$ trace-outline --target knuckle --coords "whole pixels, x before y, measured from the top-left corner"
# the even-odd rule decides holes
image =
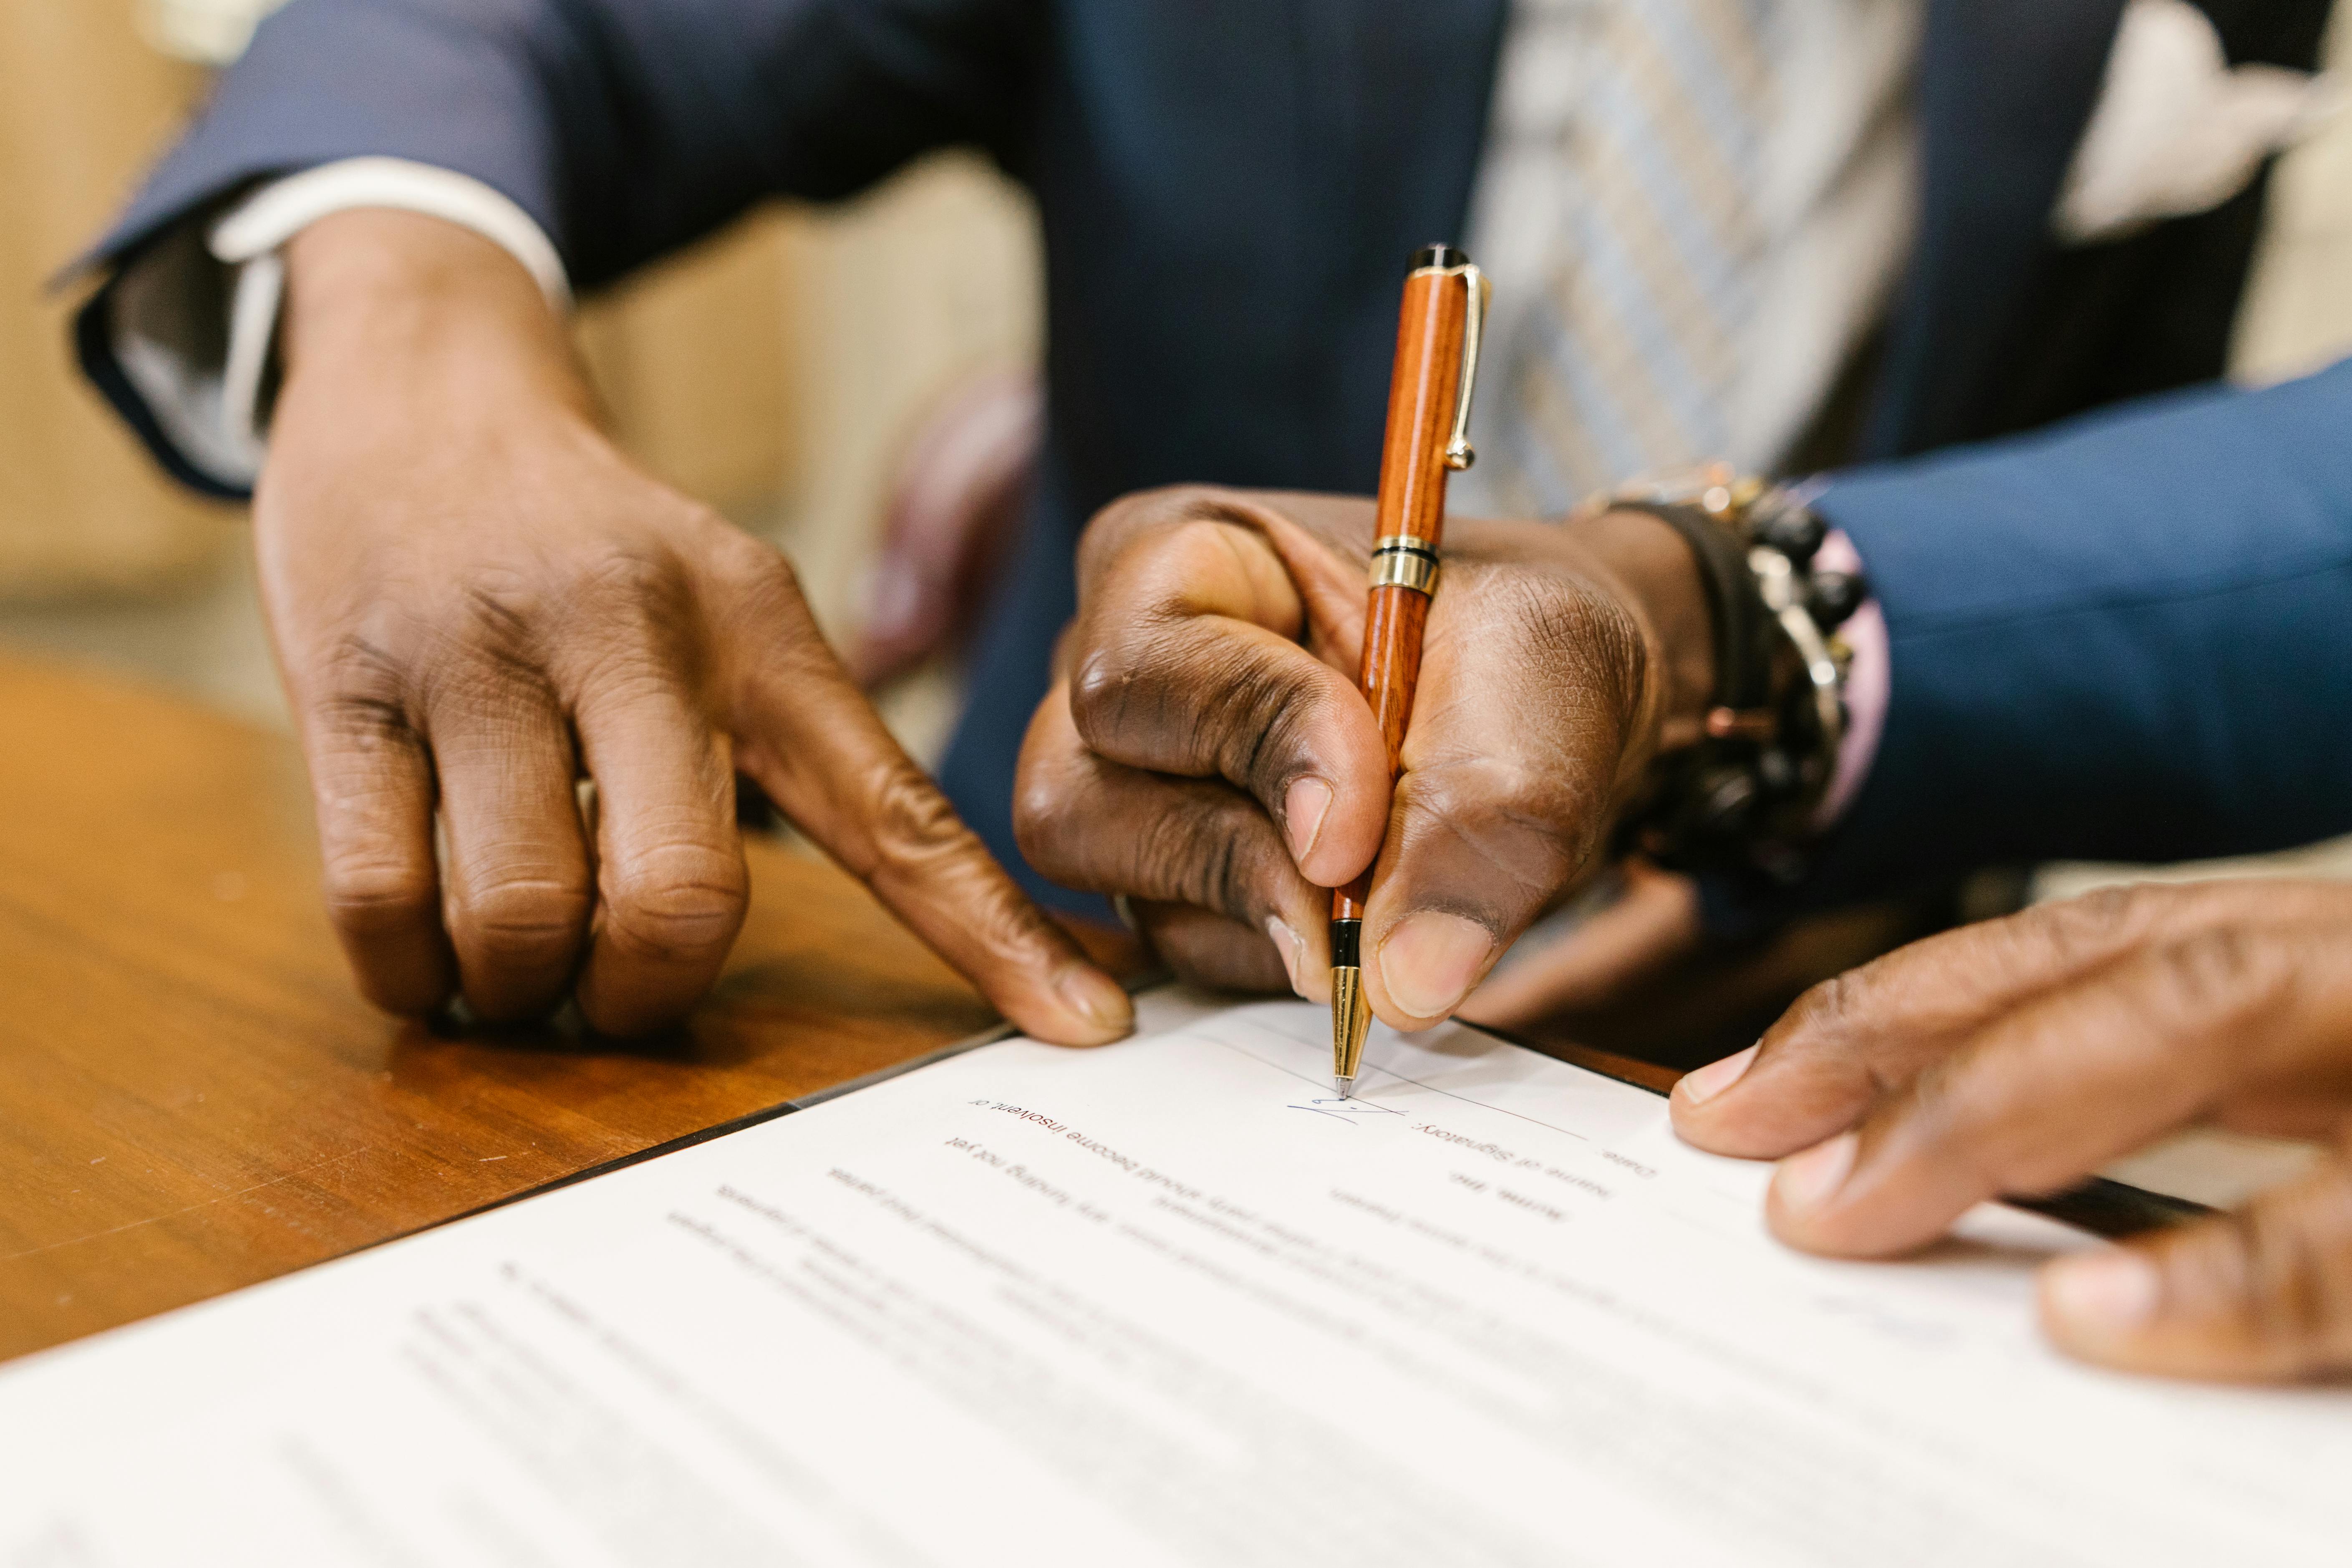
[[[1301,768],[1319,705],[1311,677],[1265,657],[1251,644],[1179,624],[1161,630],[1114,634],[1085,652],[1072,675],[1071,714],[1082,739],[1097,752],[1131,764],[1195,774],[1213,773],[1268,800]]]
[[[1181,901],[1245,921],[1252,914],[1251,879],[1245,874],[1238,834],[1201,831],[1175,813],[1157,816],[1143,834],[1141,847],[1148,864],[1160,868]]]
[[[552,663],[562,673],[563,684],[576,697],[605,704],[621,704],[673,692],[698,683],[698,620],[690,582],[680,563],[665,551],[614,548],[583,563],[572,586]]]
[[[993,956],[993,962],[1034,963],[1048,953],[1053,930],[926,775],[908,766],[890,772],[869,795],[876,863],[866,875],[886,896],[902,900],[908,894],[930,911],[919,924],[942,916],[952,919],[955,945]],[[1065,875],[1067,885],[1085,886],[1082,876]],[[901,914],[915,913],[902,901]]]
[[[1293,752],[1323,689],[1311,673],[1323,668],[1302,652],[1293,666],[1259,635],[1235,635],[1234,620],[1289,637],[1302,609],[1272,553],[1253,553],[1239,542],[1255,534],[1245,500],[1230,491],[1186,486],[1144,498],[1155,520],[1149,542],[1108,560],[1080,617],[1072,652],[1072,715],[1089,745],[1152,766],[1162,757],[1190,772],[1215,772],[1248,788],[1269,783],[1268,763]]]
[[[690,623],[692,599],[685,570],[675,555],[659,543],[609,540],[562,562],[531,617],[530,651],[551,662],[565,660],[583,648],[640,650],[677,640]],[[502,645],[491,642],[488,649],[497,651]]]
[[[803,597],[800,576],[790,558],[778,550],[730,526],[720,524],[725,539],[714,549],[714,562],[721,575],[742,592],[752,595],[799,602]]]
[[[2107,934],[2128,926],[2147,905],[2148,888],[2143,884],[2104,887],[2053,907],[2061,916],[2060,923],[2091,934]]]
[[[425,766],[424,746],[404,701],[399,696],[345,689],[316,700],[308,710],[305,741],[314,768],[314,786],[340,808],[352,806],[354,795],[370,795],[381,791],[398,772]]]
[[[484,573],[453,586],[426,610],[419,639],[419,650],[411,677],[419,707],[429,715],[457,708],[482,711],[545,699],[550,685],[543,667],[547,613],[541,591],[514,573]]]
[[[359,855],[331,857],[325,867],[324,891],[331,921],[346,937],[364,940],[404,929],[434,913],[436,890],[434,879],[416,864]]]
[[[1817,983],[1807,989],[1786,1013],[1785,1022],[1792,1037],[1803,1036],[1829,1036],[1842,1033],[1856,1013],[1858,973],[1849,971]]]
[[[800,574],[792,562],[782,552],[730,528],[733,539],[717,565],[717,581],[723,585],[726,602],[717,608],[717,619],[731,632],[762,647],[782,646],[793,651],[788,657],[797,661],[811,654],[824,654],[824,646],[811,614]]]
[[[1219,510],[1230,503],[1232,492],[1214,486],[1187,482],[1131,492],[1096,511],[1083,531],[1079,542],[1078,561],[1081,581],[1089,581],[1139,531],[1176,521],[1200,512]]]
[[[1200,482],[1180,482],[1159,487],[1144,491],[1141,499],[1150,510],[1160,515],[1190,516],[1205,511],[1229,509],[1240,499],[1240,493],[1229,487]]]
[[[1239,660],[1216,710],[1223,715],[1221,771],[1233,782],[1268,800],[1278,799],[1281,788],[1298,770],[1307,747],[1306,731],[1317,711],[1316,692],[1293,673],[1254,660]]]
[[[660,612],[672,606],[683,595],[684,574],[677,560],[666,549],[614,541],[586,554],[573,566],[566,587],[568,597],[595,614]]]
[[[2254,1339],[2277,1352],[2297,1356],[2325,1347],[2340,1354],[2352,1348],[2352,1190],[2338,1183],[2329,1215],[2314,1215],[2308,1204],[2291,1206],[2256,1202],[2225,1217],[2227,1245],[2200,1249],[2211,1278],[2200,1282],[2223,1299],[2241,1301]],[[2325,1217],[2335,1224],[2313,1223]]]
[[[693,601],[682,565],[667,550],[615,544],[595,552],[581,563],[569,589],[566,634],[587,630],[592,640],[665,646],[677,640],[689,624]]]
[[[1090,745],[1103,747],[1115,742],[1129,711],[1138,673],[1133,663],[1114,647],[1097,645],[1083,650],[1071,678],[1069,700],[1072,717],[1081,737]]]
[[[418,725],[420,679],[416,663],[397,650],[392,641],[361,630],[350,630],[331,638],[310,658],[288,658],[286,671],[315,763],[322,752],[348,767],[352,759],[383,757],[394,753],[422,754]]]
[[[1001,962],[1031,963],[1053,959],[1051,931],[1045,918],[1009,880],[990,879],[990,885],[975,897],[958,906],[959,921],[971,933],[977,947]]]
[[[2145,886],[2105,887],[2046,907],[2005,918],[2004,925],[2015,935],[2029,935],[2062,963],[2111,949],[2117,940],[2137,927],[2147,906]]]
[[[331,639],[312,665],[309,682],[319,693],[315,706],[323,717],[366,736],[405,726],[405,697],[410,684],[407,664],[383,640],[361,631],[347,631]]]
[[[2253,1021],[2279,1006],[2298,973],[2292,953],[2275,942],[2263,941],[2233,923],[2200,931],[2168,945],[2160,953],[2149,1008],[2175,1032],[2192,1031],[2200,1034]]]
[[[1803,1063],[1812,1071],[1832,1074],[1874,1100],[1904,1088],[1905,1075],[1881,1050],[1887,1033],[1878,1023],[1890,987],[1868,966],[1833,975],[1809,987],[1765,1035],[1766,1048],[1785,1064]],[[1926,1083],[1931,1110],[1942,1102],[1936,1083]]]
[[[490,963],[533,966],[569,960],[587,926],[593,900],[584,882],[541,874],[492,873],[474,879],[461,890],[457,936],[460,945]]]
[[[520,658],[536,646],[545,612],[545,596],[537,583],[514,573],[482,573],[458,587],[455,618],[467,645],[488,652]]]
[[[1025,760],[1017,776],[1013,808],[1013,826],[1016,846],[1025,859],[1045,875],[1057,877],[1075,868],[1068,852],[1070,840],[1082,817],[1084,803],[1072,789],[1062,770],[1048,763]]]
[[[1265,895],[1264,858],[1253,852],[1247,831],[1236,814],[1251,808],[1236,795],[1227,800],[1208,801],[1182,796],[1124,816],[1115,824],[1116,846],[1107,851],[1111,866],[1101,865],[1105,853],[1086,854],[1075,830],[1065,828],[1058,847],[1050,842],[1056,835],[1045,834],[1048,853],[1063,852],[1065,874],[1075,873],[1076,884],[1138,895],[1158,902],[1211,910],[1242,921],[1254,930],[1270,900]]]
[[[1185,635],[1187,616],[1164,605],[1148,608],[1132,616],[1097,617],[1083,626],[1071,679],[1070,707],[1082,736],[1091,743],[1112,741],[1132,727],[1150,727],[1175,715],[1195,716],[1213,710],[1232,673],[1213,637],[1205,644]]]
[[[730,945],[749,906],[748,880],[741,859],[702,844],[680,844],[656,848],[608,871],[604,936],[630,954],[665,961],[701,958]]]
[[[866,794],[871,835],[882,867],[916,873],[945,858],[962,856],[976,844],[948,800],[930,781],[909,764],[884,769]]]

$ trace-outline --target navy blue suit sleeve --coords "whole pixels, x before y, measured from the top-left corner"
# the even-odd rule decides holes
[[[1010,159],[1020,141],[1034,7],[1015,0],[295,0],[257,29],[252,47],[98,248],[97,260],[115,263],[179,219],[255,179],[358,155],[402,157],[471,175],[514,199],[553,237],[577,286],[590,287],[703,235],[767,195],[832,198],[861,189],[927,149],[968,142]]]
[[[1976,866],[2053,858],[2176,859],[2274,849],[2352,830],[2352,360],[2312,377],[2263,391],[2204,389],[2132,405],[2021,438],[1848,474],[1831,484],[1820,510],[1856,542],[1889,622],[1892,689],[1885,731],[1865,787],[1794,898],[1724,898],[1717,923],[1737,928],[1743,911],[1836,903]]]

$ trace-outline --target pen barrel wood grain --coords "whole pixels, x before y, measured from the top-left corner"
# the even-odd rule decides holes
[[[1459,394],[1471,293],[1458,268],[1426,267],[1409,274],[1402,294],[1377,505],[1375,540],[1411,539],[1434,555],[1442,544],[1448,467],[1446,448]],[[1358,680],[1381,730],[1392,780],[1401,770],[1401,752],[1417,685],[1431,594],[1399,583],[1371,587]],[[1333,921],[1360,921],[1371,878],[1370,870],[1334,893]]]

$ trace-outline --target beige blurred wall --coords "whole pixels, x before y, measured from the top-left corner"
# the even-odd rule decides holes
[[[822,617],[837,629],[851,613],[851,598],[871,553],[889,479],[914,424],[950,389],[981,370],[1034,365],[1042,347],[1042,279],[1034,208],[1026,194],[974,154],[950,153],[922,163],[861,203],[803,221],[793,255],[800,307],[792,336],[791,374],[797,398],[796,454],[782,538],[795,555]]]
[[[199,569],[228,542],[232,516],[194,501],[155,474],[73,372],[65,341],[68,300],[45,292],[44,283],[100,226],[201,89],[200,72],[153,51],[137,36],[130,0],[0,0],[0,596],[21,598],[157,591]]]

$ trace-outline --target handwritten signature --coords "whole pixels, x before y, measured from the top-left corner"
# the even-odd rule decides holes
[[[1287,1108],[1331,1117],[1351,1125],[1360,1119],[1373,1114],[1400,1115],[1403,1113],[1361,1099],[1332,1097],[1316,1100],[1306,1103],[1293,1103]]]

